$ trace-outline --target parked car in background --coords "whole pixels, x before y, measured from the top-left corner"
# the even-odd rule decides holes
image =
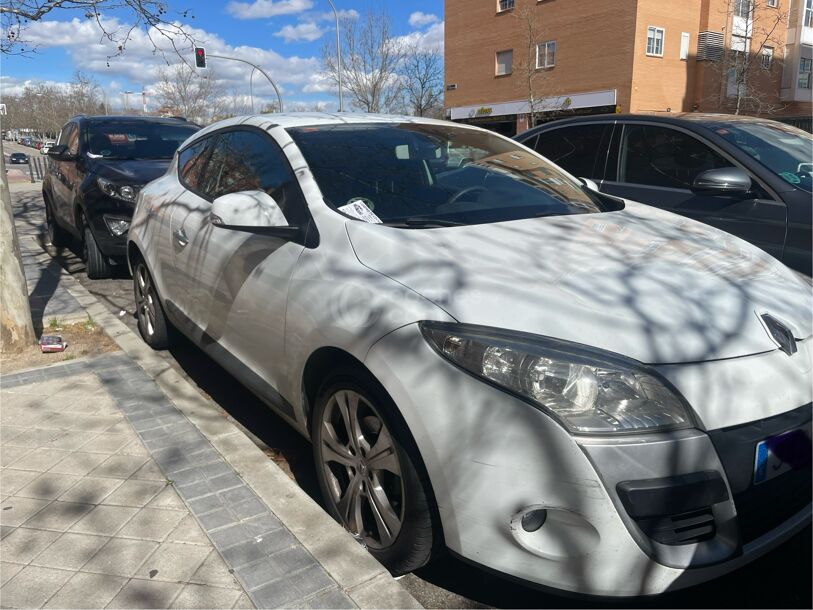
[[[470,126],[410,117],[311,113],[240,117],[209,126],[184,143],[166,174],[141,189],[128,238],[138,323],[144,341],[156,349],[168,346],[171,326],[180,330],[312,441],[317,475],[326,507],[374,556],[396,574],[419,568],[443,545],[472,562],[526,581],[585,594],[624,596],[654,594],[711,579],[756,558],[804,528],[811,517],[811,364],[813,325],[809,288],[796,274],[761,250],[702,223],[593,191],[539,155],[502,136]]]
[[[94,279],[110,277],[114,265],[125,262],[127,233],[138,193],[145,184],[163,174],[169,165],[178,146],[185,140],[199,130],[199,126],[182,119],[138,116],[82,116],[72,119],[62,129],[58,141],[47,153],[54,163],[49,163],[42,187],[49,238],[54,246],[67,246],[71,238],[78,238],[82,242],[88,277]]]
[[[808,133],[778,122],[759,118],[713,114],[676,114],[587,116],[549,122],[515,137],[576,176],[593,179],[602,192],[640,202],[701,221],[738,236],[758,246],[789,266],[810,276],[813,239],[811,194],[813,190],[813,140]]]
[[[9,155],[9,160],[10,164],[28,164],[28,157],[25,153],[19,152],[14,152]]]
[[[40,149],[40,154],[47,154],[49,150],[55,143],[56,142],[50,141],[46,141]]]

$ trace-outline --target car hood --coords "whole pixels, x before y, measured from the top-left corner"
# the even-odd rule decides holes
[[[629,201],[624,210],[618,212],[538,218],[494,224],[431,229],[402,229],[349,221],[347,227],[349,238],[360,262],[427,297],[460,322],[502,328],[553,337],[601,348],[651,364],[698,362],[744,356],[778,349],[758,317],[765,312],[784,323],[799,340],[812,335],[811,289],[782,264],[749,243],[697,222]]]
[[[98,175],[115,182],[143,185],[165,174],[173,159],[133,159],[121,160],[109,159],[95,161],[95,171]]]

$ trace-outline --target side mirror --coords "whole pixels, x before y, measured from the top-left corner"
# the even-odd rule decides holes
[[[697,175],[692,185],[692,192],[698,195],[743,195],[751,191],[752,185],[752,181],[750,177],[746,172],[739,168],[732,167],[707,170]]]
[[[586,188],[595,192],[599,192],[599,188],[597,184],[592,179],[586,178],[578,178]]]
[[[49,148],[47,155],[53,158],[61,160],[69,160],[74,157],[68,151],[68,146],[63,144],[58,144]]]
[[[297,242],[304,242],[305,232],[302,227],[289,225],[276,201],[264,191],[258,190],[252,190],[226,194],[214,200],[210,214],[210,221],[214,226],[224,229],[269,235]]]

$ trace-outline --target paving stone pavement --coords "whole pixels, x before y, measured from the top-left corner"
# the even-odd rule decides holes
[[[251,608],[255,607],[356,608],[334,580],[142,369],[121,353],[0,376],[0,606],[20,608],[49,607]]]

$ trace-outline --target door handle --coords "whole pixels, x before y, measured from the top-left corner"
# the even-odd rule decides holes
[[[174,236],[177,242],[180,247],[185,247],[189,242],[186,233],[182,227],[174,231]]]

